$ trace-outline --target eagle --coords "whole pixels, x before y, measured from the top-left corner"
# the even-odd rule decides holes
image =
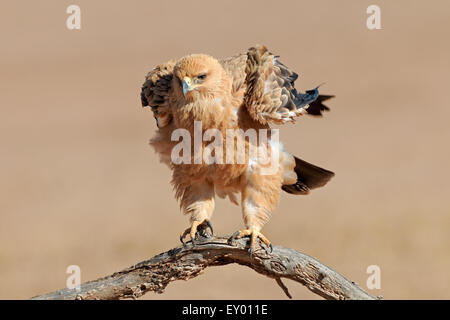
[[[183,243],[188,234],[194,245],[197,236],[207,231],[213,233],[211,218],[215,205],[215,197],[228,198],[237,205],[239,194],[245,228],[234,233],[229,239],[230,244],[235,238],[250,237],[249,253],[251,257],[260,238],[266,250],[272,250],[272,244],[261,232],[262,227],[267,223],[279,200],[281,191],[296,195],[306,195],[313,189],[322,187],[334,176],[333,172],[311,164],[289,153],[274,133],[274,125],[292,123],[302,115],[322,116],[323,112],[330,109],[322,103],[335,96],[319,94],[318,88],[299,92],[294,85],[298,75],[279,60],[279,56],[272,54],[264,45],[257,45],[240,54],[224,59],[217,59],[207,54],[192,54],[156,66],[146,76],[141,89],[141,105],[151,107],[158,128],[150,143],[160,158],[172,171],[172,184],[182,212],[190,218],[190,226],[179,235]],[[200,142],[190,138],[183,141],[184,147],[180,148],[180,137],[184,134],[201,137]],[[218,140],[227,136],[227,143]],[[228,140],[229,132],[236,132]],[[250,133],[256,133],[255,140]],[[266,135],[257,135],[263,131]],[[267,156],[274,161],[267,161]],[[211,158],[215,161],[204,161]]]

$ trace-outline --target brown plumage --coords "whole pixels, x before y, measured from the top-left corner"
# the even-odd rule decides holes
[[[193,241],[198,228],[212,225],[210,223],[215,195],[227,197],[237,205],[236,194],[241,194],[241,206],[246,229],[236,233],[234,237],[251,236],[251,251],[258,236],[269,246],[269,241],[259,232],[275,208],[282,189],[293,194],[307,194],[309,190],[325,185],[333,176],[333,173],[299,159],[286,152],[281,144],[277,143],[273,133],[268,132],[269,143],[266,148],[269,155],[280,155],[276,158],[275,168],[269,175],[261,173],[269,166],[259,154],[255,155],[249,153],[254,146],[258,151],[263,148],[261,136],[256,141],[239,134],[228,140],[229,129],[235,132],[263,131],[262,129],[270,129],[270,125],[294,122],[297,117],[305,114],[319,116],[329,109],[322,103],[333,96],[318,95],[318,88],[299,94],[293,85],[298,75],[278,60],[278,57],[269,52],[265,46],[257,46],[249,49],[247,53],[220,60],[202,54],[189,55],[177,61],[172,60],[160,65],[148,73],[141,92],[142,106],[151,106],[159,128],[151,143],[160,157],[173,170],[172,183],[184,213],[190,215],[191,227],[182,234],[181,239],[189,233]],[[191,140],[188,148],[194,148],[193,154],[183,149],[184,164],[173,160],[173,151],[178,148],[179,141],[171,141],[178,128],[195,137],[196,123],[201,123],[202,137],[211,132],[220,133],[220,137],[227,137],[227,140],[237,143],[229,150],[222,146],[210,151],[218,136],[200,142],[200,163],[195,162],[199,159]],[[205,153],[215,160],[213,163],[205,163]],[[221,152],[226,162],[218,160]]]

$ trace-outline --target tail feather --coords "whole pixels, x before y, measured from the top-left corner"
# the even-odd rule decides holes
[[[308,194],[310,190],[324,186],[334,175],[334,173],[328,170],[319,167],[298,158],[294,156],[296,165],[294,169],[297,174],[298,179],[296,183],[291,185],[286,185],[282,186],[283,190],[289,193],[296,194]]]

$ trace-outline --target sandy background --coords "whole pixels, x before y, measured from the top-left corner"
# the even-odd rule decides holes
[[[336,172],[336,176],[328,186],[306,197],[283,194],[279,208],[263,231],[274,243],[297,249],[316,257],[366,288],[366,268],[373,263],[381,268],[381,289],[368,292],[390,299],[449,298],[450,270],[449,160],[450,116],[448,85],[449,57],[450,1],[435,1],[431,7],[426,1],[257,1],[190,1],[155,3],[148,1],[9,1],[1,1],[0,100],[0,299],[25,298],[65,287],[67,265],[75,264],[81,266],[82,282],[106,275],[178,245],[178,233],[187,227],[187,218],[180,213],[169,183],[170,171],[161,164],[147,143],[156,127],[150,110],[141,108],[139,93],[145,74],[156,64],[194,52],[205,52],[221,58],[240,52],[257,43],[265,44],[288,65],[302,74],[296,86],[305,90],[326,81],[321,92],[338,95],[329,105],[333,110],[322,119],[306,118],[282,129],[281,138],[293,153]],[[146,294],[145,299],[284,299],[284,295],[275,282],[239,265],[207,269],[204,275],[190,281],[171,283],[164,295]],[[240,209],[220,199],[212,220],[217,234],[228,235],[242,226]],[[366,7],[374,2],[382,7],[382,30],[369,31],[366,27]],[[66,28],[66,7],[73,3],[80,5],[82,12],[82,30],[73,32]],[[300,285],[286,281],[295,299],[315,299],[319,298]]]

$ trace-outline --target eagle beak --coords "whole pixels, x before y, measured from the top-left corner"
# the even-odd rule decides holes
[[[183,94],[185,97],[187,93],[193,90],[193,88],[191,86],[192,82],[190,78],[189,77],[185,77],[182,81],[182,86]]]

